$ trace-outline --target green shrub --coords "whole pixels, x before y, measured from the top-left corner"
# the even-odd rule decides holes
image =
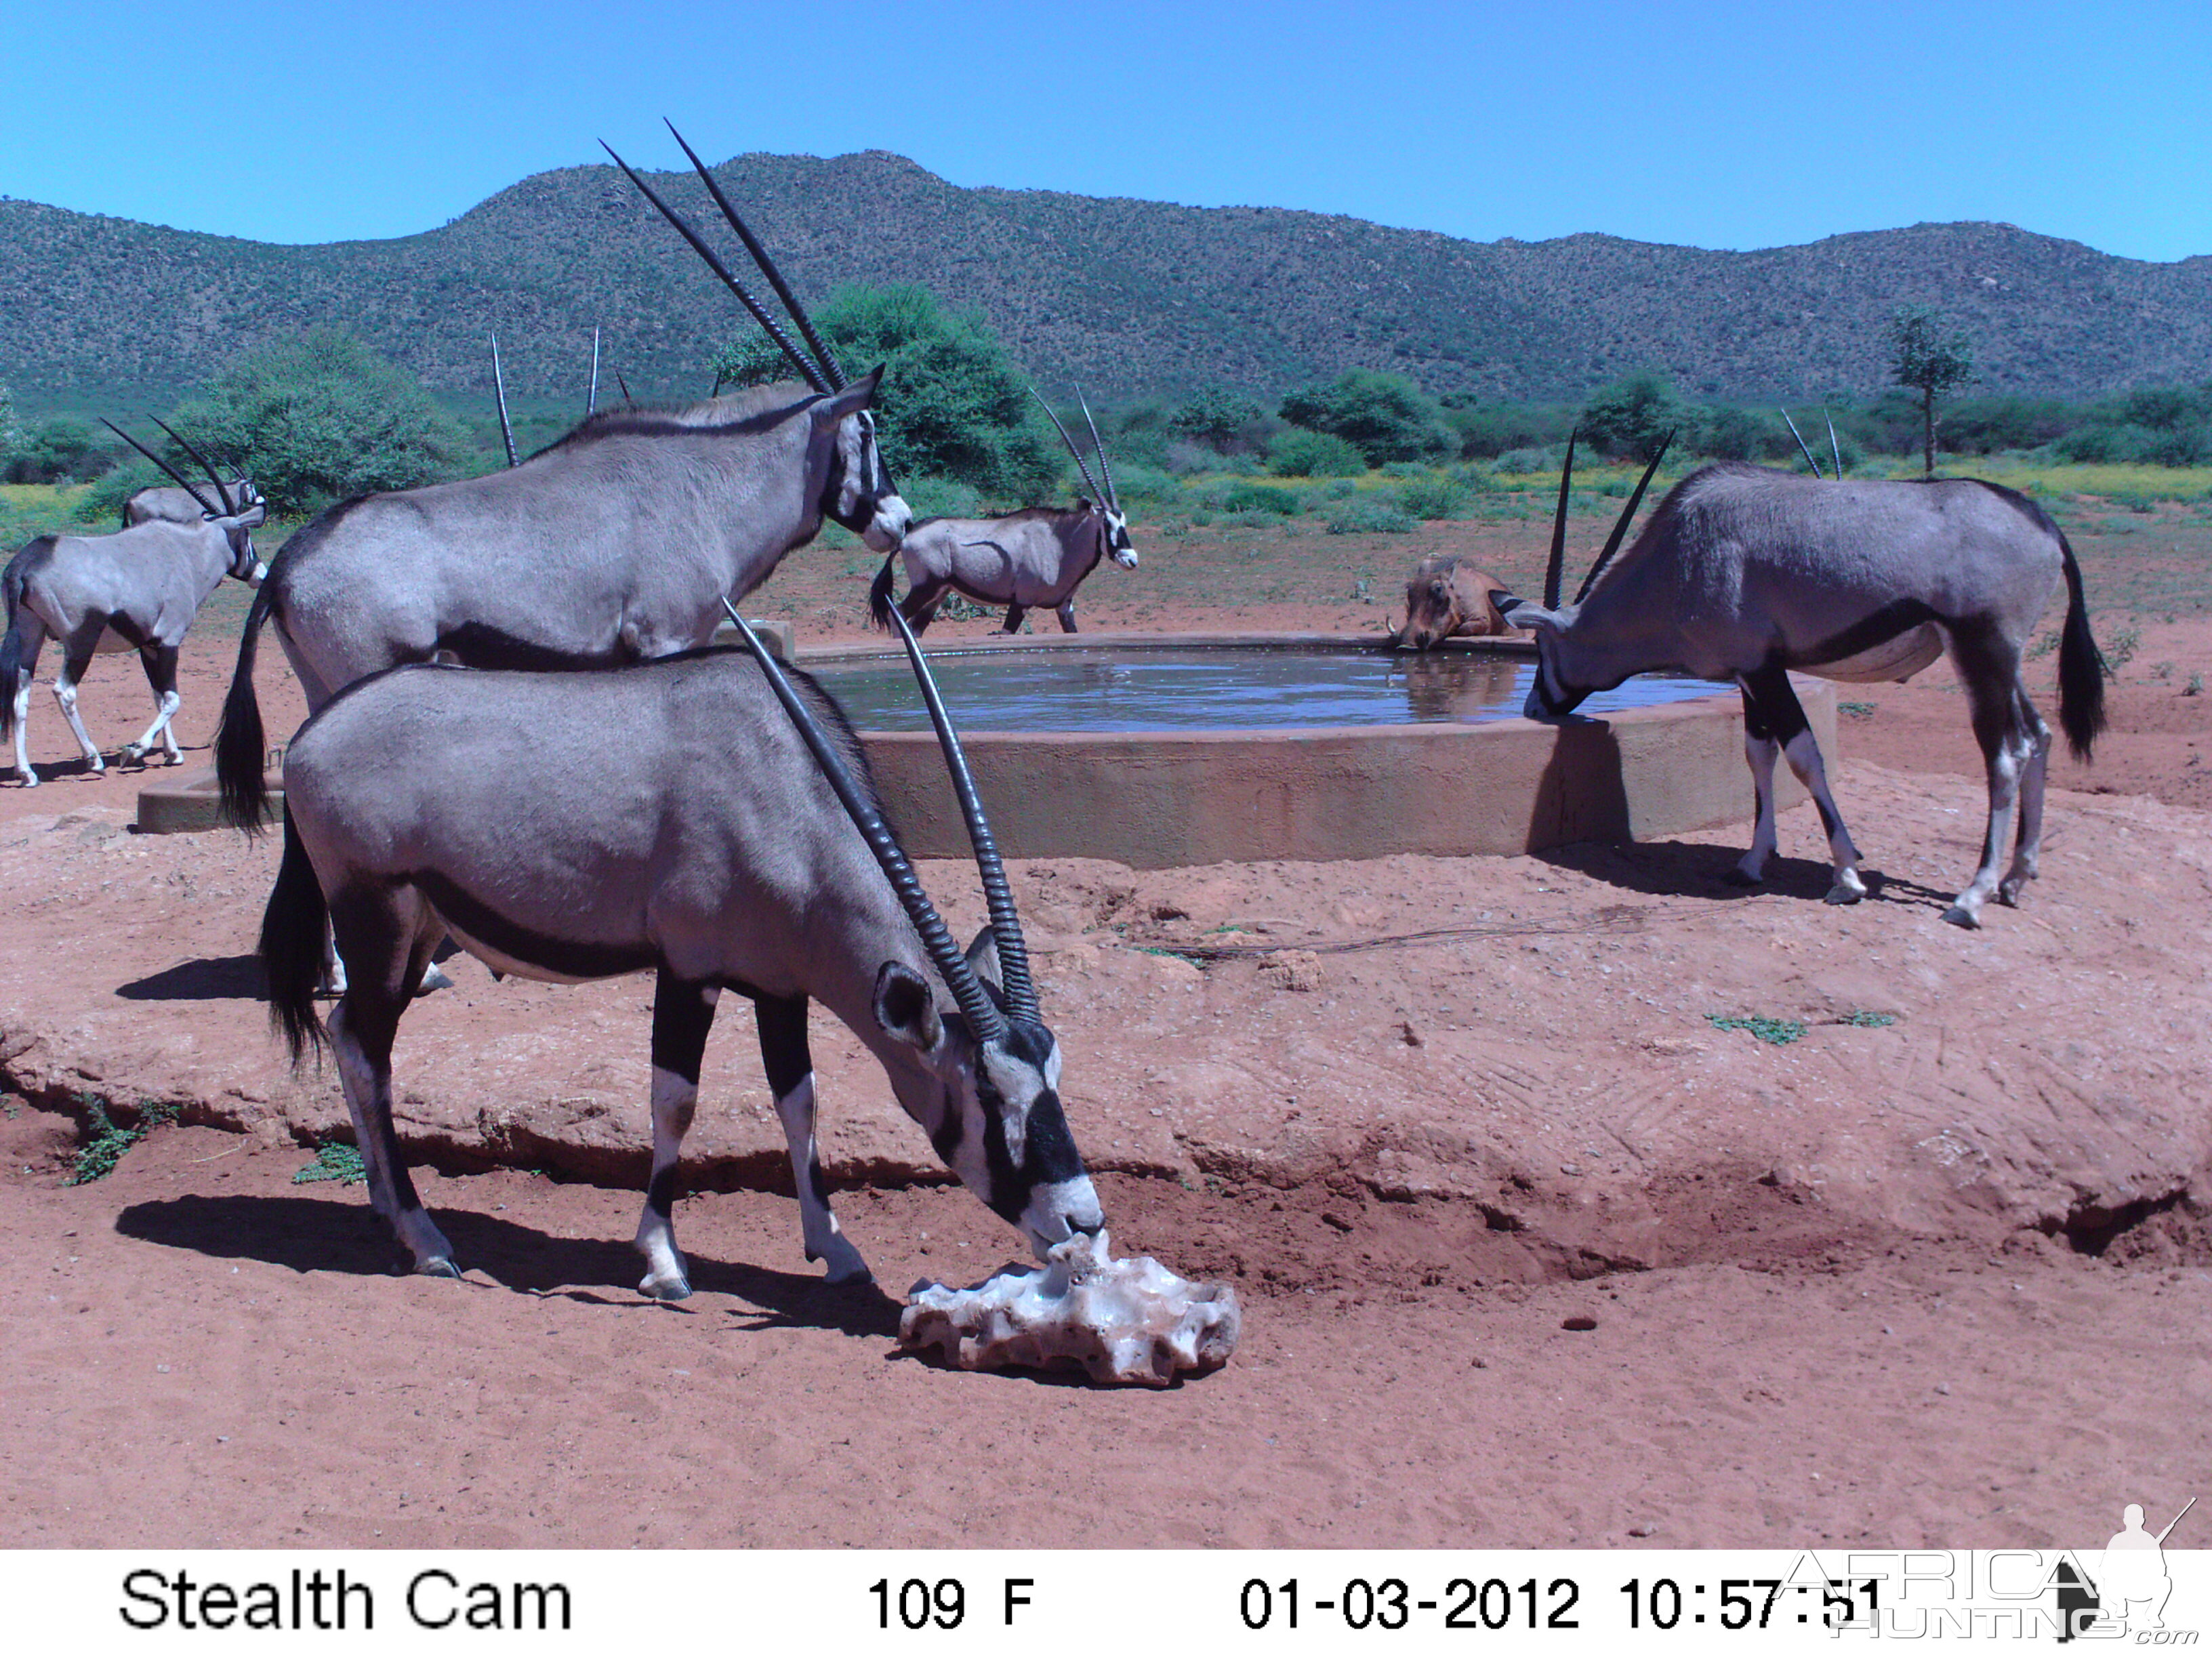
[[[466,446],[461,430],[413,377],[340,328],[324,325],[256,349],[216,380],[202,398],[179,406],[169,422],[218,459],[243,465],[276,513],[304,516],[338,499],[368,492],[412,488],[449,475]],[[198,465],[179,452],[170,459],[190,477]]]
[[[1459,516],[1467,503],[1467,491],[1457,480],[1445,474],[1407,482],[1395,492],[1401,507],[1413,519],[1425,520],[1451,519]]]
[[[50,483],[90,481],[100,477],[111,464],[109,447],[90,425],[74,418],[60,417],[21,429],[5,447],[4,459],[0,459],[0,479],[9,483]]]
[[[1418,528],[1418,522],[1393,501],[1376,492],[1354,497],[1332,508],[1323,525],[1328,534],[1408,532]]]
[[[1253,483],[1243,483],[1231,489],[1222,499],[1223,510],[1231,513],[1259,513],[1285,517],[1294,516],[1301,511],[1301,501],[1293,492],[1278,487]]]
[[[1368,370],[1352,370],[1326,385],[1305,388],[1285,398],[1279,409],[1283,418],[1291,425],[1338,436],[1354,445],[1371,465],[1445,457],[1459,453],[1460,435],[1444,422],[1442,408],[1405,376]]]
[[[154,485],[167,485],[171,482],[149,462],[135,458],[100,476],[75,502],[74,515],[81,524],[114,526],[119,523],[124,506],[137,490]]]
[[[325,1142],[318,1146],[314,1159],[291,1176],[294,1185],[336,1181],[348,1184],[362,1184],[367,1179],[365,1164],[358,1148],[343,1142]]]
[[[1583,408],[1580,423],[1584,441],[1606,454],[1648,461],[1671,432],[1686,449],[1694,444],[1694,414],[1678,398],[1667,378],[1653,369],[1636,372],[1593,394]]]
[[[1341,436],[1292,426],[1278,432],[1267,444],[1267,471],[1279,476],[1322,478],[1358,476],[1367,470],[1366,459],[1358,448]]]

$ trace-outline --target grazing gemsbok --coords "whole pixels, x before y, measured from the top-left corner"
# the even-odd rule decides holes
[[[1074,591],[1104,557],[1133,570],[1139,563],[1113,484],[1103,447],[1085,403],[1083,408],[1096,447],[1105,488],[1093,479],[1083,455],[1048,405],[1045,406],[1092,492],[1073,509],[1032,508],[988,520],[938,518],[920,520],[910,528],[894,556],[886,558],[870,590],[871,611],[878,627],[890,627],[894,556],[904,562],[910,590],[899,608],[917,633],[926,629],[949,589],[981,603],[1008,605],[1001,632],[1017,634],[1029,608],[1051,608],[1065,633],[1076,633]]]
[[[362,676],[435,655],[480,667],[608,665],[706,645],[720,621],[722,599],[741,597],[766,579],[787,551],[813,538],[826,515],[884,551],[895,547],[912,520],[878,456],[871,404],[882,369],[847,386],[827,354],[810,359],[641,179],[638,184],[748,306],[808,382],[805,388],[783,382],[665,412],[629,410],[599,413],[520,465],[468,480],[362,497],[334,506],[294,536],[277,556],[246,620],[216,745],[219,783],[227,821],[251,830],[264,812],[265,736],[252,679],[261,629],[272,621],[312,711]],[[702,164],[698,169],[733,225],[750,238]],[[811,342],[816,337],[794,299],[792,315]],[[763,251],[763,270],[787,293]]]
[[[2031,498],[1981,480],[1825,481],[1732,462],[1701,467],[1673,488],[1616,567],[1606,568],[1643,493],[1641,484],[1572,605],[1560,605],[1566,473],[1541,607],[1501,591],[1493,596],[1506,620],[1537,632],[1540,662],[1523,710],[1529,719],[1559,720],[1589,696],[1639,672],[1670,667],[1739,684],[1758,811],[1752,846],[1735,871],[1743,884],[1757,884],[1776,842],[1772,768],[1784,753],[1820,810],[1836,873],[1827,902],[1847,904],[1864,896],[1858,854],[1832,800],[1820,754],[1788,676],[1792,670],[1842,682],[1905,681],[1948,649],[1986,762],[1990,811],[1981,867],[1943,919],[1972,928],[1991,893],[2010,905],[2037,870],[2051,734],[2020,678],[2022,649],[2062,581],[2069,597],[2057,652],[2061,723],[2075,754],[2086,759],[2105,721],[2102,660],[2090,632],[2078,565],[2063,532]],[[2017,804],[2020,820],[2014,858],[2001,879],[1999,866]]]
[[[1024,1234],[1036,1253],[1104,1222],[1058,1097],[1060,1049],[1041,1017],[1011,893],[959,750],[910,634],[907,636],[974,839],[991,921],[963,956],[883,819],[852,731],[835,702],[805,674],[776,666],[740,621],[745,644],[591,674],[409,666],[361,682],[312,716],[287,751],[286,847],[260,937],[275,1021],[297,1061],[325,1033],[313,1004],[327,920],[351,975],[327,1028],[377,1210],[426,1273],[454,1273],[451,1247],[418,1201],[392,1127],[390,1058],[396,1028],[436,943],[447,932],[494,969],[565,982],[653,969],[652,1173],[635,1243],[647,1261],[643,1292],[675,1299],[690,1289],[671,1220],[679,1151],[694,1112],[703,1048],[720,993],[732,988],[752,1000],[766,1073],[787,1139],[807,1254],[836,1282],[866,1279],[868,1269],[833,1217],[815,1146],[816,1097],[806,1036],[809,1000],[820,1000],[877,1054],[902,1105],[966,1187]],[[585,767],[547,765],[546,755],[592,756]]]
[[[250,533],[265,520],[265,506],[248,485],[246,500],[233,495],[211,471],[215,495],[205,495],[123,434],[163,467],[198,505],[189,523],[156,517],[121,531],[98,536],[48,535],[34,538],[16,553],[0,576],[6,629],[0,639],[0,740],[13,733],[18,775],[26,788],[40,782],[27,757],[27,726],[30,690],[42,643],[50,634],[60,642],[64,659],[54,685],[55,696],[91,772],[101,772],[106,764],[78,713],[76,688],[94,655],[135,650],[139,653],[155,702],[155,720],[140,738],[122,749],[122,759],[134,763],[161,741],[173,765],[183,758],[171,725],[181,702],[176,687],[179,647],[204,601],[227,574],[256,585],[264,574]]]

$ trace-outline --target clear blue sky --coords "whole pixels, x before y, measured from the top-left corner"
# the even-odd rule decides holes
[[[533,171],[599,161],[601,136],[641,166],[681,162],[659,118],[668,114],[711,161],[750,150],[825,155],[886,148],[953,181],[1192,203],[1297,206],[1479,239],[1540,239],[1584,230],[1724,249],[1773,246],[1923,221],[1999,219],[2130,257],[2164,261],[2212,250],[2212,0],[1996,4],[1814,0],[1674,5],[1514,0],[1510,4],[875,4],[874,0],[492,3],[192,4],[30,0],[0,33],[0,193],[185,228],[289,243],[392,236],[431,228]]]

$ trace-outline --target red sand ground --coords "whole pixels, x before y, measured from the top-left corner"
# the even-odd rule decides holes
[[[306,1156],[255,1099],[337,1098],[329,1078],[287,1083],[245,983],[149,1003],[116,988],[248,951],[271,859],[229,838],[120,836],[137,780],[53,768],[51,787],[0,787],[0,853],[11,888],[0,1055],[29,1067],[23,1042],[116,1057],[104,1087],[226,1066],[252,1132],[161,1127],[96,1185],[64,1186],[77,1127],[45,1100],[1,1120],[0,1545],[70,1546],[2087,1545],[2125,1501],[2174,1510],[2212,1451],[2212,1284],[2202,1166],[2147,1188],[2133,1211],[2069,1211],[2081,1193],[2131,1191],[2128,1170],[2069,1172],[2065,1137],[2106,1133],[2146,1170],[2204,1138],[2211,801],[2197,763],[2208,699],[2179,695],[2212,653],[2212,623],[2148,623],[2137,659],[2178,665],[2165,681],[2131,670],[2114,692],[2117,731],[2094,772],[2057,767],[2044,882],[1972,937],[1934,920],[1972,862],[1980,787],[1960,699],[1936,672],[1847,724],[1837,793],[1891,890],[1854,912],[1826,910],[1809,816],[1787,820],[1774,896],[1743,901],[1714,882],[1741,835],[1537,859],[1260,866],[1137,876],[1093,864],[1015,872],[1041,934],[1046,1004],[1068,1051],[1070,1116],[1103,1177],[1117,1243],[1192,1276],[1231,1276],[1247,1300],[1245,1346],[1228,1369],[1162,1393],[942,1370],[893,1354],[897,1292],[919,1276],[971,1281],[1013,1254],[1008,1231],[957,1189],[912,1185],[845,1193],[839,1209],[891,1295],[829,1291],[801,1260],[790,1200],[756,1190],[702,1194],[678,1215],[699,1294],[672,1309],[636,1297],[630,1191],[508,1170],[422,1175],[426,1197],[472,1269],[463,1285],[398,1277],[357,1187],[292,1184]],[[639,988],[495,987],[465,963],[459,992],[421,1006],[399,1044],[433,1117],[484,1094],[470,1057],[528,1037],[535,1058],[501,1071],[494,1092],[559,1093],[599,1066],[643,1144]],[[1613,930],[1196,969],[1116,948],[1122,938],[1194,943],[1231,924],[1285,945],[1467,924],[1484,909]],[[1784,1013],[1889,998],[1893,1029],[1820,1028],[1789,1050],[1711,1029],[1700,1010]],[[88,719],[111,746],[146,720],[134,667],[111,660],[87,687]],[[184,678],[184,733],[204,744],[228,668],[228,641],[196,638]],[[710,1048],[706,1115],[760,1084],[738,1018]],[[865,1067],[823,1042],[826,1121],[881,1115]],[[1453,1117],[1480,1146],[1432,1179],[1405,1174],[1419,1127]],[[1334,626],[1344,607],[1275,605],[1233,624]],[[42,692],[33,757],[60,759],[68,741]],[[1219,614],[1154,608],[1141,624],[1222,625]]]

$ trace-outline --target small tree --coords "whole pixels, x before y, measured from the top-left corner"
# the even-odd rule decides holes
[[[1339,436],[1356,447],[1370,465],[1427,459],[1458,452],[1458,434],[1444,422],[1442,408],[1405,376],[1368,370],[1352,370],[1326,385],[1305,388],[1284,398],[1279,409],[1284,420],[1293,426]]]
[[[1669,434],[1692,425],[1690,410],[1680,401],[1667,377],[1654,369],[1638,370],[1593,394],[1583,410],[1581,426],[1585,437],[1604,453],[1648,462]]]
[[[310,513],[334,500],[372,491],[413,488],[449,474],[466,447],[462,433],[415,378],[339,328],[321,325],[255,349],[216,381],[203,397],[179,407],[169,421],[217,459],[243,465],[274,509],[293,515]],[[197,466],[180,453],[173,459],[189,477]]]
[[[814,324],[848,374],[860,374],[883,362],[887,370],[878,396],[879,442],[895,477],[911,473],[957,480],[1001,498],[1031,501],[1051,489],[1060,471],[1059,448],[1000,342],[978,314],[947,311],[931,291],[917,283],[842,286],[813,311]],[[718,355],[712,367],[724,385],[760,384],[792,377],[793,370],[780,349],[757,332],[735,340]]]
[[[1892,350],[1892,376],[1894,383],[1918,392],[1921,398],[1925,477],[1934,477],[1935,409],[1937,398],[1970,379],[1973,371],[1971,343],[1962,333],[1947,332],[1947,319],[1931,306],[1909,305],[1896,310],[1888,331]]]
[[[1265,417],[1260,404],[1241,393],[1216,388],[1201,393],[1180,404],[1170,419],[1170,428],[1180,435],[1203,443],[1225,453]]]

